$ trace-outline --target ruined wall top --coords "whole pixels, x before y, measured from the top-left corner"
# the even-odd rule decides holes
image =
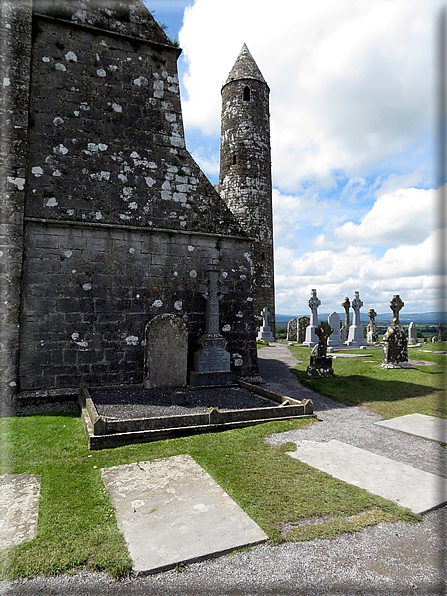
[[[75,24],[93,27],[165,45],[173,45],[170,40],[148,10],[140,0],[34,0],[34,13],[68,21]]]

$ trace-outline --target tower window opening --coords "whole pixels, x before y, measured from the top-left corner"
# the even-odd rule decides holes
[[[265,261],[266,259],[266,254],[267,253],[263,252],[262,251],[261,260]]]
[[[235,153],[234,155],[233,153],[232,160],[233,165],[236,165],[237,161],[237,157]]]
[[[251,97],[250,98],[251,92],[250,94],[250,89],[247,85],[244,89],[243,94],[243,100],[246,101],[250,101]]]

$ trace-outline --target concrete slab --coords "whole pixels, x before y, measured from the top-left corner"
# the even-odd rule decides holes
[[[14,474],[0,475],[0,548],[3,549],[22,544],[35,538],[37,533],[38,515],[41,477],[36,475]]]
[[[415,413],[391,419],[377,422],[375,424],[411,435],[421,437],[432,441],[443,442],[447,442],[447,419]]]
[[[115,508],[118,525],[127,542],[135,573],[143,575],[172,568],[178,563],[197,561],[213,555],[228,552],[236,548],[265,541],[269,537],[188,454],[171,457],[102,469],[101,474],[112,503]]]
[[[359,487],[390,500],[419,514],[429,511],[447,502],[447,479],[429,473],[399,462],[335,440],[331,440],[326,442],[304,441],[297,443],[297,451],[288,455],[348,483]]]

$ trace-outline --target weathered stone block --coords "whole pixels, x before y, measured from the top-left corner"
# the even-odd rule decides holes
[[[155,316],[147,325],[145,330],[144,383],[145,388],[166,387],[186,387],[187,379],[188,331],[184,322],[177,315],[167,314]]]

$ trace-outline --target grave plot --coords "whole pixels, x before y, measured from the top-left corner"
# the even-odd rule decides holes
[[[411,435],[421,437],[427,440],[438,442],[447,442],[447,420],[437,417],[414,413],[387,420],[381,421],[374,423],[380,426]]]
[[[36,538],[37,529],[40,488],[40,476],[23,474],[5,474],[0,477],[0,549],[16,546]]]
[[[124,536],[132,559],[134,572],[143,575],[169,569],[177,564],[195,561],[267,540],[268,536],[189,455],[180,455],[171,457],[134,463],[102,469],[101,474],[111,501],[115,509],[118,525]]]
[[[297,451],[288,453],[288,455],[343,481],[390,500],[403,507],[410,509],[413,513],[421,514],[445,504],[447,493],[447,479],[418,469],[411,466],[334,439],[326,442],[304,441],[297,443]]]
[[[89,442],[89,449],[93,450],[206,432],[210,432],[251,425],[270,421],[304,417],[313,417],[313,405],[311,400],[296,400],[241,381],[237,387],[184,388],[120,389],[109,390],[83,388],[80,393],[80,403],[82,411],[82,418]]]

